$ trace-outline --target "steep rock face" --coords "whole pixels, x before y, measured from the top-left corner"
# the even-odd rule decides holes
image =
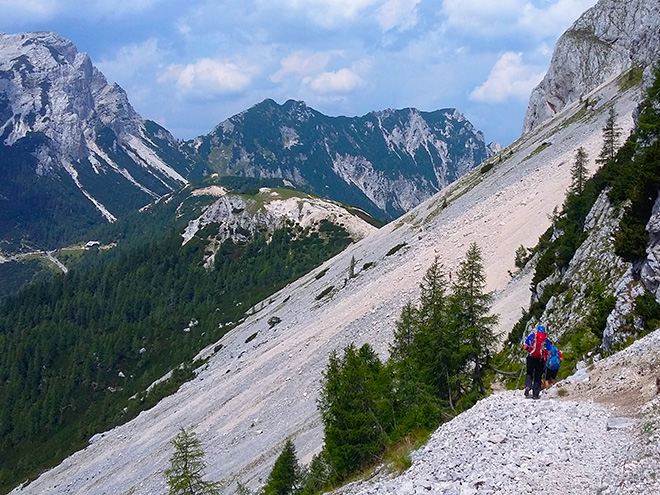
[[[640,271],[642,280],[647,289],[654,294],[657,300],[660,300],[660,196],[654,204],[653,212],[646,229],[649,235],[649,244],[647,250],[647,258],[643,264]]]
[[[577,101],[608,80],[619,75],[634,66],[644,67],[644,82],[650,84],[660,48],[660,33],[657,28],[660,21],[660,4],[655,0],[601,0],[578,19],[560,38],[555,48],[549,69],[543,80],[532,92],[523,126],[523,133],[530,131],[571,103]]]
[[[78,52],[73,43],[52,33],[38,32],[13,35],[0,34],[0,170],[3,177],[19,186],[12,188],[6,184],[0,192],[15,208],[14,212],[4,204],[0,213],[2,217],[19,216],[18,223],[26,226],[12,237],[2,232],[4,240],[15,243],[25,240],[41,245],[50,243],[34,232],[40,229],[29,227],[39,222],[34,218],[20,218],[22,204],[28,202],[37,203],[44,216],[51,214],[50,223],[56,226],[64,219],[54,216],[59,209],[77,212],[87,224],[113,220],[119,215],[139,207],[185,183],[188,165],[171,135],[155,123],[144,121],[131,106],[125,92],[116,84],[108,84],[105,78],[93,65],[87,54]],[[63,197],[67,197],[68,205],[54,205]],[[32,211],[35,218],[40,211]]]
[[[221,123],[208,135],[195,141],[193,145],[211,170],[222,174],[284,178],[317,195],[361,207],[377,216],[392,219],[409,210],[489,157],[497,146],[487,147],[483,137],[460,112],[450,108],[429,113],[409,109],[374,112],[362,117],[327,117],[299,102],[290,100],[281,106],[271,100],[265,101]]]
[[[647,224],[646,229],[649,235],[649,242],[646,250],[647,256],[638,268],[630,266],[616,283],[614,295],[616,296],[616,306],[609,316],[603,334],[603,345],[606,350],[610,349],[613,344],[624,340],[643,328],[642,322],[631,316],[635,307],[635,299],[647,291],[654,295],[656,300],[660,300],[660,199],[656,199],[650,219]]]

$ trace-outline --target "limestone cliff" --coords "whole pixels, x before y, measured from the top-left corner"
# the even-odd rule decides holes
[[[572,103],[584,98],[592,91],[607,81],[634,67],[644,68],[644,84],[650,84],[660,48],[660,32],[657,27],[660,22],[660,4],[655,0],[600,0],[595,6],[587,11],[561,36],[556,45],[550,66],[543,80],[532,92],[523,126],[523,133],[528,132]]]

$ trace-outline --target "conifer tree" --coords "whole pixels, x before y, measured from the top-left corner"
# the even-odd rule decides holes
[[[345,348],[343,358],[339,357],[335,351],[331,355],[324,376],[322,388],[318,403],[324,425],[327,460],[334,470],[338,479],[342,479],[365,463],[371,460],[383,450],[387,442],[387,433],[392,428],[391,405],[391,381],[387,372],[371,347],[367,343],[358,350],[352,344]]]
[[[461,345],[461,353],[466,361],[472,364],[472,378],[473,384],[482,395],[486,392],[483,380],[484,373],[491,360],[494,353],[494,341],[493,328],[497,321],[497,316],[489,314],[494,295],[485,292],[486,281],[481,252],[476,243],[472,243],[467,251],[465,259],[460,263],[450,299],[450,312],[455,331],[460,334]]]
[[[655,67],[655,77],[654,82],[647,90],[647,96],[640,106],[640,112],[638,121],[640,137],[647,142],[644,144],[648,145],[658,137],[660,124],[660,63]]]
[[[390,345],[390,358],[388,365],[391,371],[395,394],[394,401],[400,431],[406,432],[421,426],[427,426],[437,416],[438,408],[437,402],[438,398],[433,387],[432,368],[425,358],[428,354],[428,350],[424,345],[430,340],[424,336],[419,317],[419,313],[412,303],[408,302],[403,308],[399,319],[396,324],[393,341]]]
[[[614,107],[610,107],[608,117],[603,128],[603,145],[598,159],[596,160],[599,165],[602,165],[610,161],[614,160],[617,151],[619,147],[619,139],[621,135],[621,130],[616,121],[617,116]]]
[[[457,373],[462,367],[460,360],[459,349],[460,339],[455,330],[449,323],[448,312],[448,298],[447,293],[448,283],[447,276],[437,257],[427,271],[420,285],[420,298],[419,317],[421,329],[420,347],[421,353],[420,365],[424,369],[428,369],[428,381],[434,386],[437,397],[448,402],[453,409],[452,396]]]
[[[263,495],[290,495],[298,493],[300,489],[301,475],[301,469],[296,456],[295,446],[291,440],[287,439],[283,449],[276,461],[270,474],[263,491]]]
[[[324,448],[320,453],[314,456],[309,466],[304,469],[303,476],[303,486],[300,492],[301,495],[314,495],[322,492],[323,488],[329,483],[332,477],[332,468],[327,459],[327,453]]]
[[[572,194],[579,195],[584,191],[585,184],[587,180],[587,171],[588,155],[582,146],[576,150],[575,160],[571,169],[571,177],[572,181],[570,191]]]
[[[170,467],[165,471],[170,495],[215,495],[219,493],[218,483],[203,481],[205,469],[204,454],[201,444],[194,432],[181,428],[179,432],[171,442],[175,450],[170,459]]]

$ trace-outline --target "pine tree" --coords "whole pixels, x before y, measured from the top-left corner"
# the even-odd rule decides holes
[[[332,478],[332,468],[327,459],[327,454],[324,448],[320,453],[314,456],[308,467],[304,469],[303,478],[303,486],[300,492],[301,495],[314,495],[323,491],[324,487],[326,487]]]
[[[460,263],[450,299],[450,312],[455,331],[460,334],[462,358],[472,365],[472,378],[473,384],[481,394],[485,394],[486,390],[483,382],[483,375],[492,358],[494,351],[494,341],[493,328],[497,321],[497,316],[489,314],[491,305],[493,301],[493,294],[484,292],[486,281],[481,252],[476,243],[472,243],[467,251],[465,259]]]
[[[614,160],[617,151],[619,147],[619,139],[621,135],[621,130],[616,121],[617,116],[614,107],[610,107],[608,117],[603,128],[603,145],[598,159],[596,160],[599,165],[602,165],[610,161]]]
[[[170,459],[170,467],[165,471],[170,495],[215,495],[219,493],[218,483],[202,481],[205,470],[204,453],[199,440],[194,432],[181,428],[179,432],[171,442],[175,449]]]
[[[587,170],[588,156],[583,147],[579,147],[576,152],[575,160],[571,169],[571,175],[572,183],[570,189],[571,194],[579,195],[583,193],[587,177]]]
[[[287,439],[283,449],[276,461],[270,474],[263,491],[263,495],[290,495],[298,493],[300,489],[301,475],[301,469],[296,456],[295,446],[291,440]]]
[[[655,77],[654,82],[647,90],[647,96],[640,106],[640,112],[638,122],[640,138],[648,145],[655,140],[660,132],[660,63],[655,67]]]

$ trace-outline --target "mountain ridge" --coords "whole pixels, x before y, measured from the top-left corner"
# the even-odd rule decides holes
[[[286,179],[309,192],[363,208],[373,215],[391,219],[397,217],[480,163],[498,149],[496,144],[486,145],[482,134],[457,109],[443,109],[432,112],[422,112],[413,108],[377,111],[356,117],[328,117],[309,107],[303,101],[287,100],[282,106],[271,99],[267,99],[218,124],[208,135],[199,137],[190,142],[190,147],[196,150],[212,172],[223,174],[256,177],[276,177]]]
[[[23,245],[37,249],[53,249],[69,242],[77,242],[91,227],[114,220],[211,173],[267,178],[285,178],[306,192],[362,208],[381,218],[394,219],[484,160],[497,149],[486,145],[482,134],[457,110],[429,112],[410,109],[373,112],[361,117],[328,117],[299,101],[289,100],[281,106],[270,98],[216,125],[209,134],[186,142],[176,140],[165,128],[140,116],[131,105],[125,91],[115,83],[110,84],[85,53],[79,52],[72,42],[48,31],[0,36],[0,179],[0,218],[13,219],[0,226],[3,253],[20,251]],[[34,206],[28,212],[20,206],[28,202]]]
[[[52,248],[70,239],[88,226],[115,221],[118,216],[138,208],[187,182],[187,165],[178,151],[178,144],[167,131],[142,119],[129,103],[126,93],[116,84],[110,84],[92,63],[88,55],[78,51],[72,42],[50,32],[0,35],[0,153],[2,181],[0,193],[6,199],[0,206],[0,217],[13,220],[4,223],[0,233],[4,242],[3,251],[16,251],[23,244]],[[80,217],[80,226],[72,230],[66,222],[74,222]],[[179,155],[166,161],[158,153]],[[33,205],[29,212],[21,206],[25,204]],[[77,215],[70,219],[71,210]]]

